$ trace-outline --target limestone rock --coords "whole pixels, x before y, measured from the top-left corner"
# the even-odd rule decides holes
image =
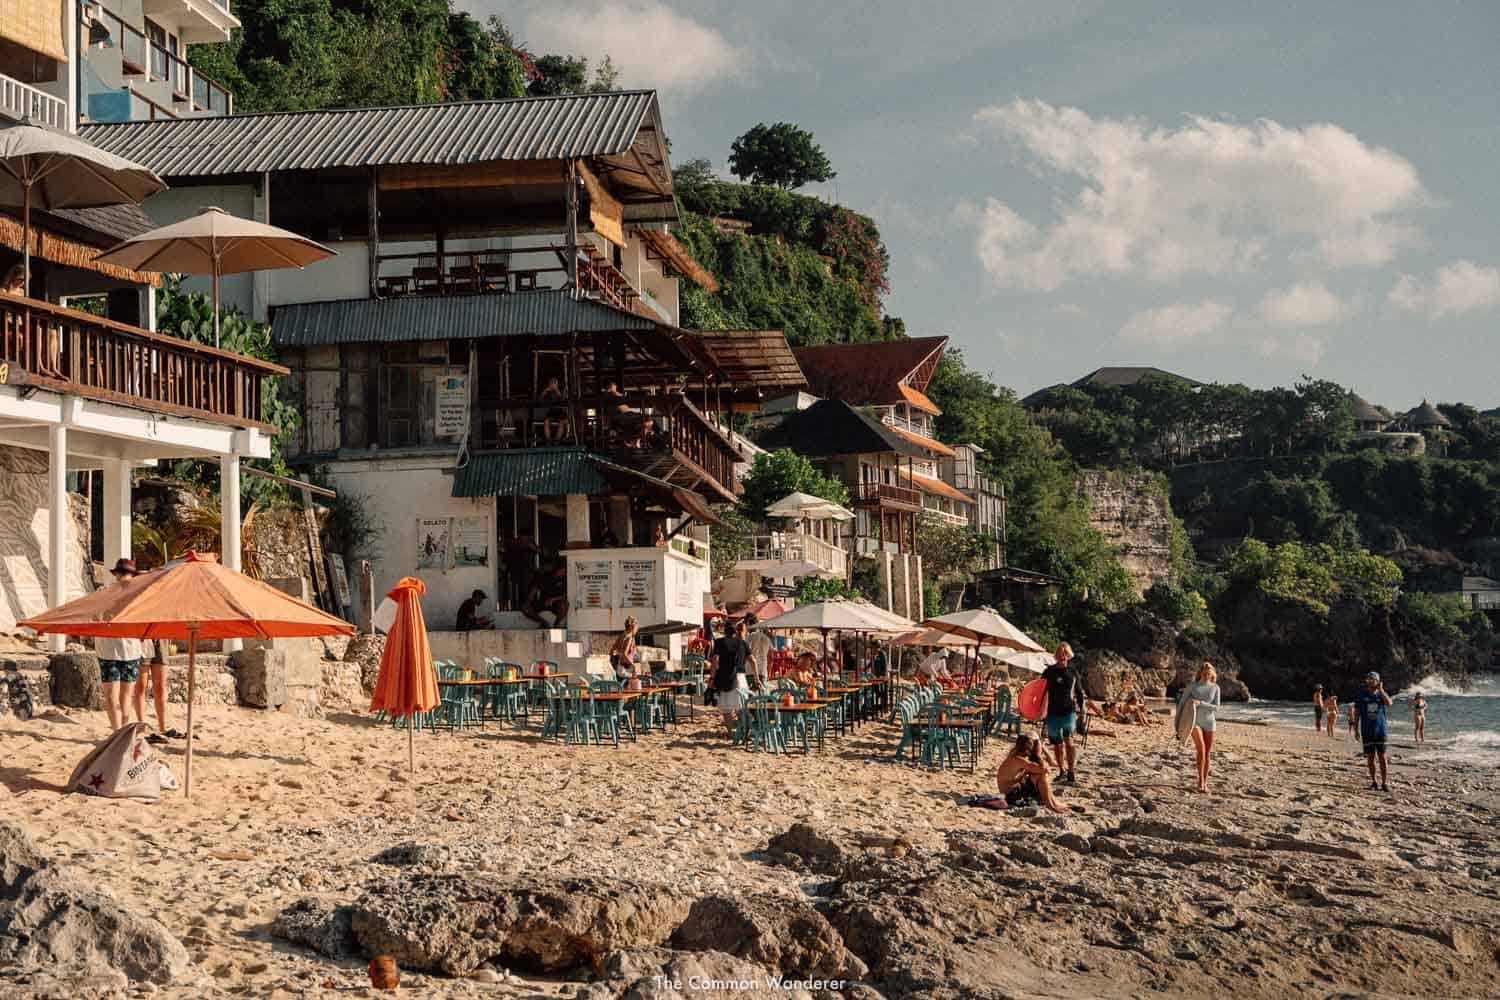
[[[721,951],[682,951],[658,947],[648,947],[615,952],[604,962],[603,973],[609,996],[630,1000],[670,1000],[677,997],[722,997],[730,995],[766,995],[811,1000],[813,994],[798,986],[777,991],[774,986],[780,977],[771,970]]]
[[[792,867],[806,866],[814,870],[826,872],[836,871],[849,859],[847,850],[837,841],[821,833],[811,825],[804,823],[795,823],[784,832],[773,837],[767,848],[767,853],[773,858]]]
[[[379,666],[385,643],[385,636],[377,634],[359,634],[351,639],[344,653],[344,661],[358,664],[361,684],[365,694],[372,694],[378,677]]]
[[[22,828],[0,820],[0,967],[41,969],[49,973],[123,974],[131,979],[168,985],[183,975],[191,965],[186,948],[156,920],[133,912],[46,859]]]
[[[409,871],[370,883],[352,907],[352,927],[356,938],[368,954],[391,954],[402,968],[466,976],[488,960],[498,959],[508,966],[542,972],[558,972],[597,966],[611,950],[663,943],[688,913],[688,899],[671,889],[593,878],[545,879]]]
[[[83,653],[75,654],[70,653],[53,655],[48,663],[51,676],[51,699],[53,704],[91,710],[103,710],[103,704],[99,658],[93,654]]]
[[[713,894],[698,899],[670,941],[674,947],[695,951],[708,950],[723,951],[772,968],[792,978],[859,979],[868,971],[864,963],[846,948],[842,939],[824,916],[800,899],[766,895],[733,896]]]
[[[349,906],[321,897],[305,897],[282,911],[272,922],[271,933],[274,937],[307,947],[329,958],[341,960],[362,956],[359,946],[352,932],[351,921],[352,910]]]
[[[258,708],[276,709],[287,702],[286,665],[284,652],[274,649],[261,648],[241,650],[230,657],[235,676],[237,697],[240,704]]]

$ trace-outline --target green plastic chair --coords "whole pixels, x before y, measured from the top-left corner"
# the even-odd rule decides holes
[[[773,696],[767,695],[750,696],[740,716],[747,720],[748,743],[751,749],[772,753],[786,753],[785,733],[773,704]]]
[[[584,687],[579,685],[567,685],[563,696],[566,742],[582,744],[599,743],[599,727],[595,715],[595,703],[584,695]]]
[[[995,735],[1020,736],[1023,719],[1012,708],[1012,693],[1009,687],[1001,685],[996,691],[992,709],[991,733]]]

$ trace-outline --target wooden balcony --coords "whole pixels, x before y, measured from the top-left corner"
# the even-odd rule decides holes
[[[734,500],[739,492],[733,469],[740,457],[732,442],[699,410],[683,396],[670,396],[667,411],[667,426],[664,433],[632,455],[633,467],[684,488],[701,492],[704,485],[710,486],[725,500]]]
[[[758,570],[769,576],[795,576],[816,575],[828,578],[843,578],[847,576],[847,553],[837,545],[817,537],[797,532],[774,532],[768,535],[753,536],[751,554],[736,564],[736,569]]]
[[[905,510],[918,511],[922,510],[922,495],[919,490],[890,484],[871,482],[860,482],[849,488],[852,503],[856,505],[875,505],[886,506]]]
[[[282,366],[168,336],[36,300],[0,292],[0,384],[29,386],[167,414],[275,433],[275,428],[264,422],[263,378],[288,373]]]

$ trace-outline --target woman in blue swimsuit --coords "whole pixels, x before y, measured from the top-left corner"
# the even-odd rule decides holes
[[[1208,778],[1210,771],[1210,753],[1213,745],[1216,722],[1216,710],[1221,702],[1220,689],[1216,682],[1216,669],[1206,661],[1198,670],[1195,682],[1184,688],[1179,698],[1179,709],[1189,700],[1196,702],[1194,727],[1192,734],[1196,755],[1198,785],[1197,792],[1206,794],[1208,790]]]

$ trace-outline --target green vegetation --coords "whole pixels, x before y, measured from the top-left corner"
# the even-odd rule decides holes
[[[1228,554],[1220,567],[1230,584],[1253,587],[1272,598],[1301,604],[1317,613],[1326,614],[1333,602],[1342,597],[1353,598],[1375,607],[1391,607],[1397,600],[1401,578],[1400,568],[1391,560],[1362,550],[1339,550],[1328,544],[1304,545],[1293,541],[1271,547],[1256,539],[1247,539]]]
[[[836,176],[827,157],[810,132],[790,123],[780,122],[773,125],[758,124],[733,141],[729,162],[730,169],[741,179],[760,185],[770,185],[786,190],[798,188],[808,183],[827,181]]]
[[[752,522],[763,521],[767,507],[795,492],[802,492],[841,505],[847,505],[849,501],[847,490],[843,484],[820,473],[807,458],[789,449],[780,449],[773,452],[758,455],[743,482],[743,492],[738,503],[739,512]]]

